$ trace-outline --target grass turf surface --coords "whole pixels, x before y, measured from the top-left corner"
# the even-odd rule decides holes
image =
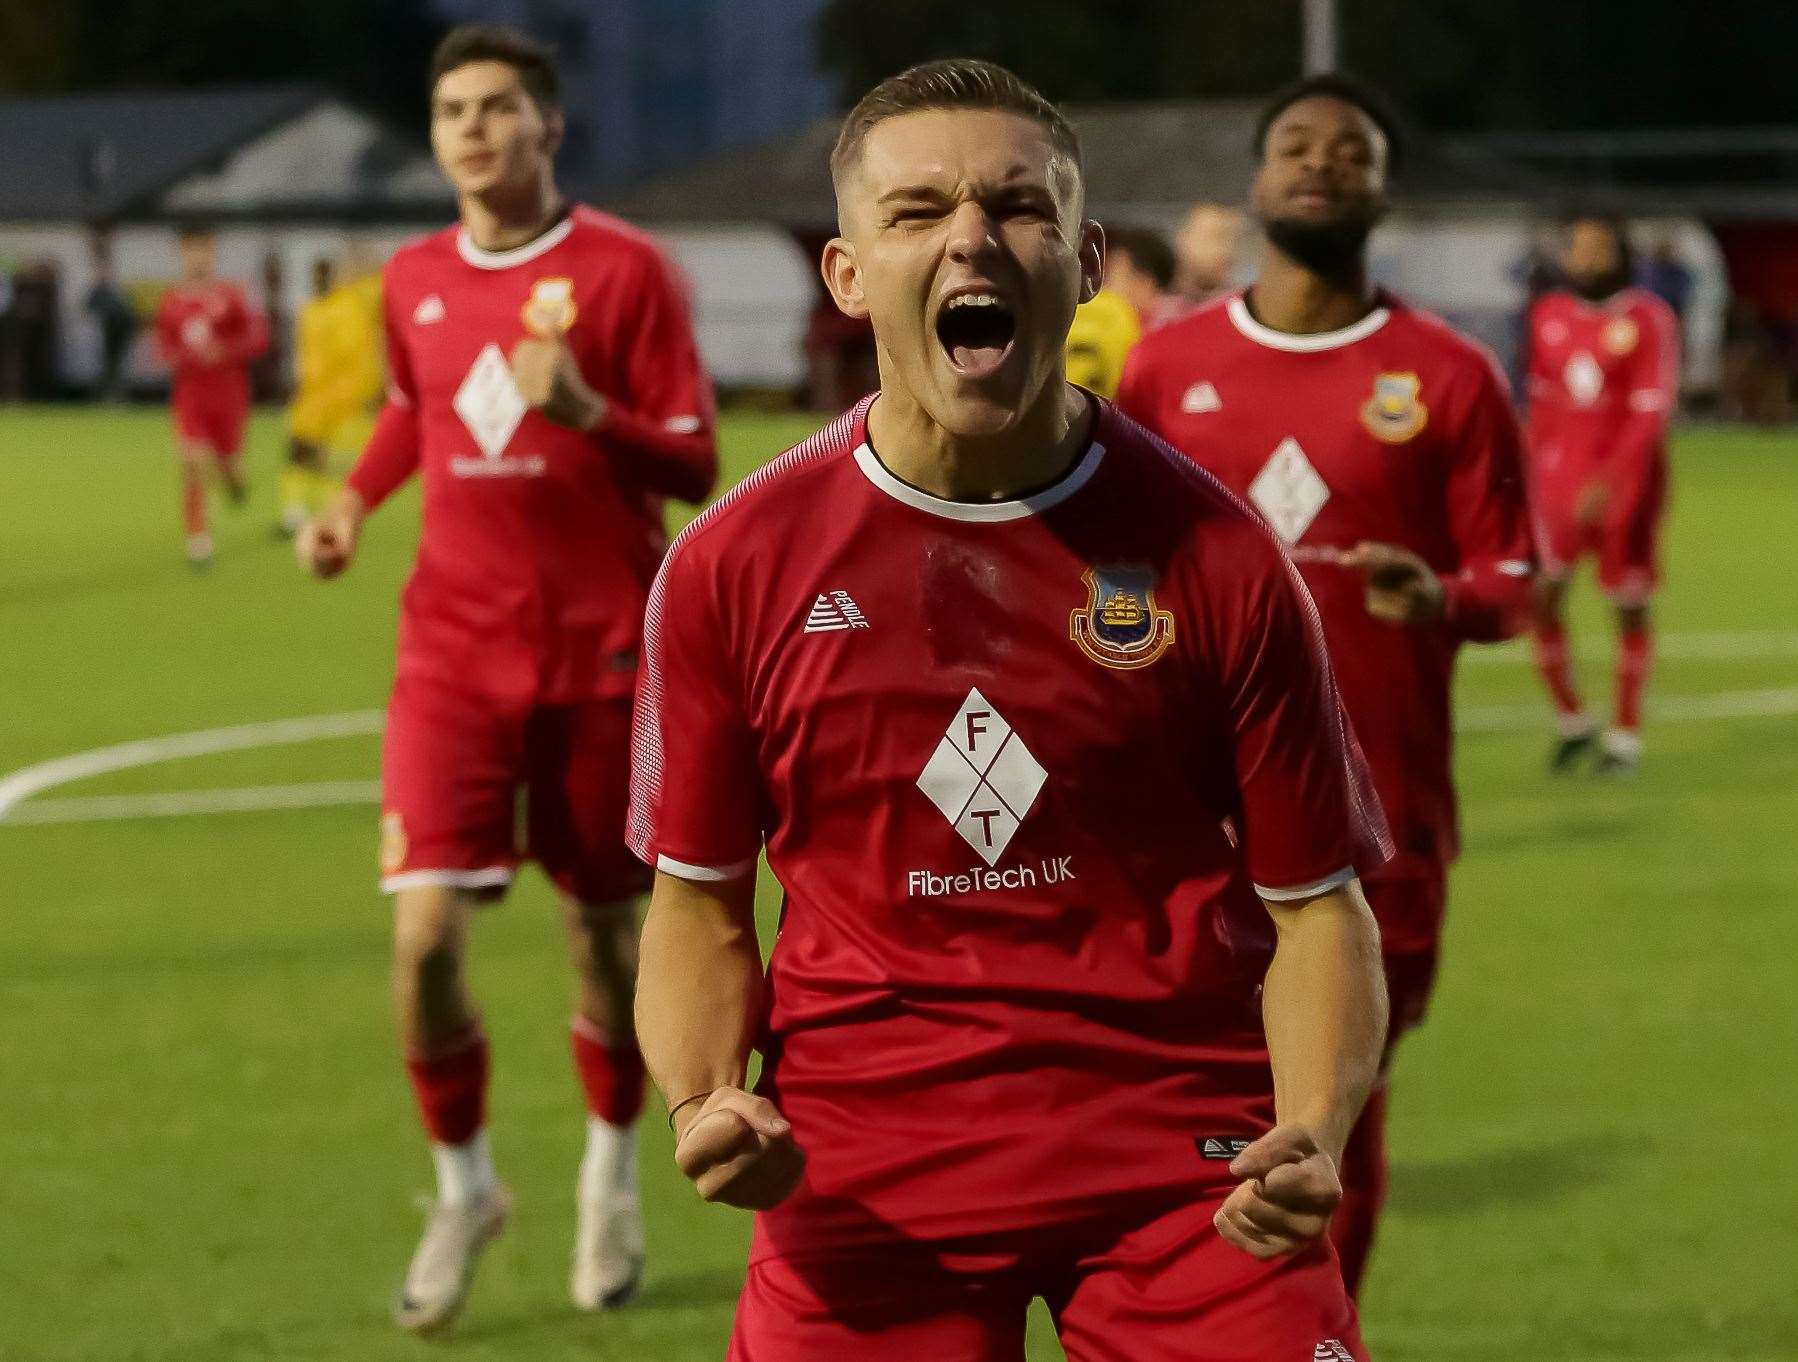
[[[1798,1325],[1791,1264],[1798,1235],[1798,1011],[1791,998],[1798,939],[1798,718],[1774,697],[1761,717],[1671,718],[1677,698],[1798,687],[1791,508],[1798,503],[1798,449],[1785,437],[1698,428],[1681,432],[1646,769],[1634,782],[1552,781],[1542,773],[1547,727],[1515,727],[1513,712],[1542,704],[1516,646],[1463,667],[1460,767],[1468,824],[1435,1016],[1401,1053],[1394,1093],[1392,1204],[1364,1308],[1380,1359],[1626,1359],[1655,1362],[1791,1358]],[[717,1358],[741,1273],[747,1217],[701,1206],[675,1174],[661,1123],[642,1125],[650,1267],[639,1304],[601,1319],[573,1313],[563,1288],[582,1115],[566,1052],[567,981],[551,894],[534,872],[479,929],[472,968],[494,1041],[493,1145],[520,1202],[453,1339],[426,1344],[394,1333],[385,1307],[420,1224],[412,1199],[430,1175],[387,1025],[385,911],[373,891],[374,809],[343,807],[0,828],[0,1016],[0,1358],[22,1362],[284,1359]],[[161,415],[146,410],[0,410],[0,623],[7,677],[0,771],[137,737],[381,705],[390,675],[395,603],[416,531],[413,493],[382,510],[351,576],[324,586],[305,581],[268,533],[281,426],[260,415],[247,457],[257,490],[247,509],[216,511],[217,564],[196,576],[180,560],[175,478]],[[46,798],[374,777],[377,740],[358,737],[185,760],[65,785]],[[812,427],[804,418],[734,415],[724,425],[726,467],[738,477]],[[1603,614],[1588,590],[1578,603],[1589,690],[1609,690]],[[1039,1316],[1031,1357],[1059,1356]]]

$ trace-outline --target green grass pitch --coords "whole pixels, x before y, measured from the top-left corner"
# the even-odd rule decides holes
[[[1401,1052],[1394,1092],[1392,1205],[1364,1308],[1375,1355],[1400,1362],[1713,1362],[1798,1356],[1798,641],[1798,448],[1787,436],[1693,428],[1680,434],[1646,767],[1633,782],[1550,781],[1544,705],[1516,646],[1463,664],[1460,771],[1468,821],[1435,1017]],[[661,1122],[642,1125],[651,1266],[639,1304],[604,1319],[576,1315],[563,1294],[582,1113],[566,1053],[567,979],[550,892],[534,873],[479,928],[472,965],[495,1045],[493,1147],[520,1205],[452,1339],[426,1344],[394,1333],[385,1309],[420,1223],[413,1201],[430,1174],[387,1026],[385,909],[374,891],[375,810],[346,806],[0,827],[0,1358],[20,1362],[458,1359],[717,1358],[741,1273],[747,1217],[701,1206],[675,1173]],[[252,427],[250,506],[217,511],[218,562],[199,576],[181,562],[174,470],[161,414],[143,410],[0,410],[0,775],[52,758],[155,735],[380,706],[391,674],[395,600],[415,538],[416,496],[407,492],[376,518],[354,573],[330,585],[304,580],[269,531],[281,425],[265,414]],[[173,761],[60,786],[41,799],[373,779],[377,743],[365,736]],[[724,424],[727,467],[737,477],[810,429],[805,419],[737,415]],[[1587,688],[1609,692],[1604,614],[1587,589],[1577,610]],[[1031,1356],[1059,1356],[1039,1317]]]

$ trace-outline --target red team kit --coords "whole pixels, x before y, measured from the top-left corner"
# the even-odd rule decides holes
[[[1489,356],[1436,319],[1384,294],[1366,317],[1339,332],[1293,335],[1261,326],[1239,293],[1146,336],[1127,361],[1118,405],[1200,463],[1258,509],[1290,551],[1318,608],[1346,710],[1366,755],[1398,849],[1394,859],[1365,878],[1364,888],[1380,926],[1391,1013],[1388,1048],[1422,1019],[1432,990],[1443,927],[1447,873],[1458,852],[1450,690],[1457,651],[1464,641],[1509,638],[1527,621],[1533,566],[1519,435],[1503,381]],[[1352,1287],[1364,1271],[1385,1184],[1384,1084],[1372,1093],[1343,1158],[1345,1198],[1331,1225]],[[1363,575],[1343,558],[1362,541],[1410,549],[1437,573],[1445,594],[1442,620],[1417,628],[1383,622],[1365,608]]]
[[[631,705],[644,603],[664,549],[663,499],[704,497],[715,476],[712,395],[691,339],[681,287],[649,238],[604,215],[578,206],[537,240],[507,253],[481,251],[454,227],[400,250],[383,279],[392,390],[372,438],[348,483],[372,509],[416,470],[423,479],[423,523],[418,560],[403,597],[397,675],[383,748],[383,887],[425,882],[500,891],[524,854],[533,855],[564,891],[595,905],[628,898],[646,889],[650,873],[622,844]],[[511,347],[529,334],[562,333],[588,382],[614,400],[601,434],[572,431],[528,410],[507,363]],[[527,787],[524,847],[515,834],[515,789]]]
[[[1261,897],[1307,898],[1377,867],[1392,850],[1362,759],[1341,713],[1315,612],[1273,536],[1214,479],[1096,399],[1091,443],[1059,483],[1023,501],[943,502],[894,477],[866,442],[866,402],[706,511],[674,545],[648,607],[629,830],[632,849],[674,875],[703,879],[747,874],[762,848],[787,897],[772,960],[761,1089],[790,1121],[809,1158],[804,1183],[785,1203],[758,1216],[733,1358],[1005,1356],[1031,1295],[1047,1297],[1072,1355],[1174,1360],[1169,1335],[1215,1340],[1219,1356],[1310,1356],[1321,1340],[1360,1357],[1352,1309],[1327,1244],[1270,1265],[1224,1243],[1212,1224],[1234,1154],[1273,1124],[1272,1087],[1256,995],[1274,943]]]
[[[1657,533],[1666,494],[1665,428],[1678,398],[1678,321],[1669,305],[1643,288],[1625,288],[1600,304],[1561,290],[1538,299],[1529,316],[1528,417],[1539,545],[1545,573],[1562,577],[1587,553],[1596,553],[1601,588],[1617,604],[1641,605],[1652,595],[1659,578]],[[1576,512],[1581,491],[1597,480],[1610,490],[1599,517],[1585,524]]]

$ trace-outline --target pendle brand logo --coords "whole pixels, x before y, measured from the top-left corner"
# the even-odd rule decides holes
[[[1006,721],[977,689],[971,689],[915,783],[989,867],[1004,853],[1047,779],[1047,773]]]
[[[1249,1147],[1252,1141],[1248,1138],[1211,1136],[1209,1137],[1195,1137],[1194,1144],[1201,1158],[1212,1161],[1231,1161]]]
[[[1221,410],[1222,404],[1215,386],[1209,382],[1199,382],[1188,388],[1182,397],[1180,408],[1184,414],[1202,414]]]
[[[809,613],[804,630],[807,634],[870,628],[869,622],[847,591],[834,590],[817,595]]]

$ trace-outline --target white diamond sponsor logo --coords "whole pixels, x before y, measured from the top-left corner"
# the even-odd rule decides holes
[[[1603,370],[1591,354],[1581,350],[1569,359],[1564,369],[1564,382],[1575,403],[1583,407],[1589,407],[1596,403],[1602,394],[1604,383]]]
[[[1314,1350],[1312,1362],[1356,1362],[1352,1353],[1339,1339],[1329,1338],[1317,1344]]]
[[[481,351],[454,396],[453,407],[485,458],[498,461],[522,421],[527,405],[511,373],[509,366],[497,343],[489,342]]]
[[[1288,437],[1281,442],[1249,488],[1249,498],[1269,521],[1282,540],[1290,545],[1296,543],[1309,528],[1330,497],[1330,490],[1309,460],[1296,438]]]
[[[971,689],[916,783],[957,832],[991,866],[999,859],[1030,810],[1048,775],[1020,738],[977,689]]]
[[[1200,414],[1220,410],[1222,405],[1218,392],[1213,384],[1207,381],[1196,383],[1187,389],[1181,400],[1181,411],[1188,414]]]

